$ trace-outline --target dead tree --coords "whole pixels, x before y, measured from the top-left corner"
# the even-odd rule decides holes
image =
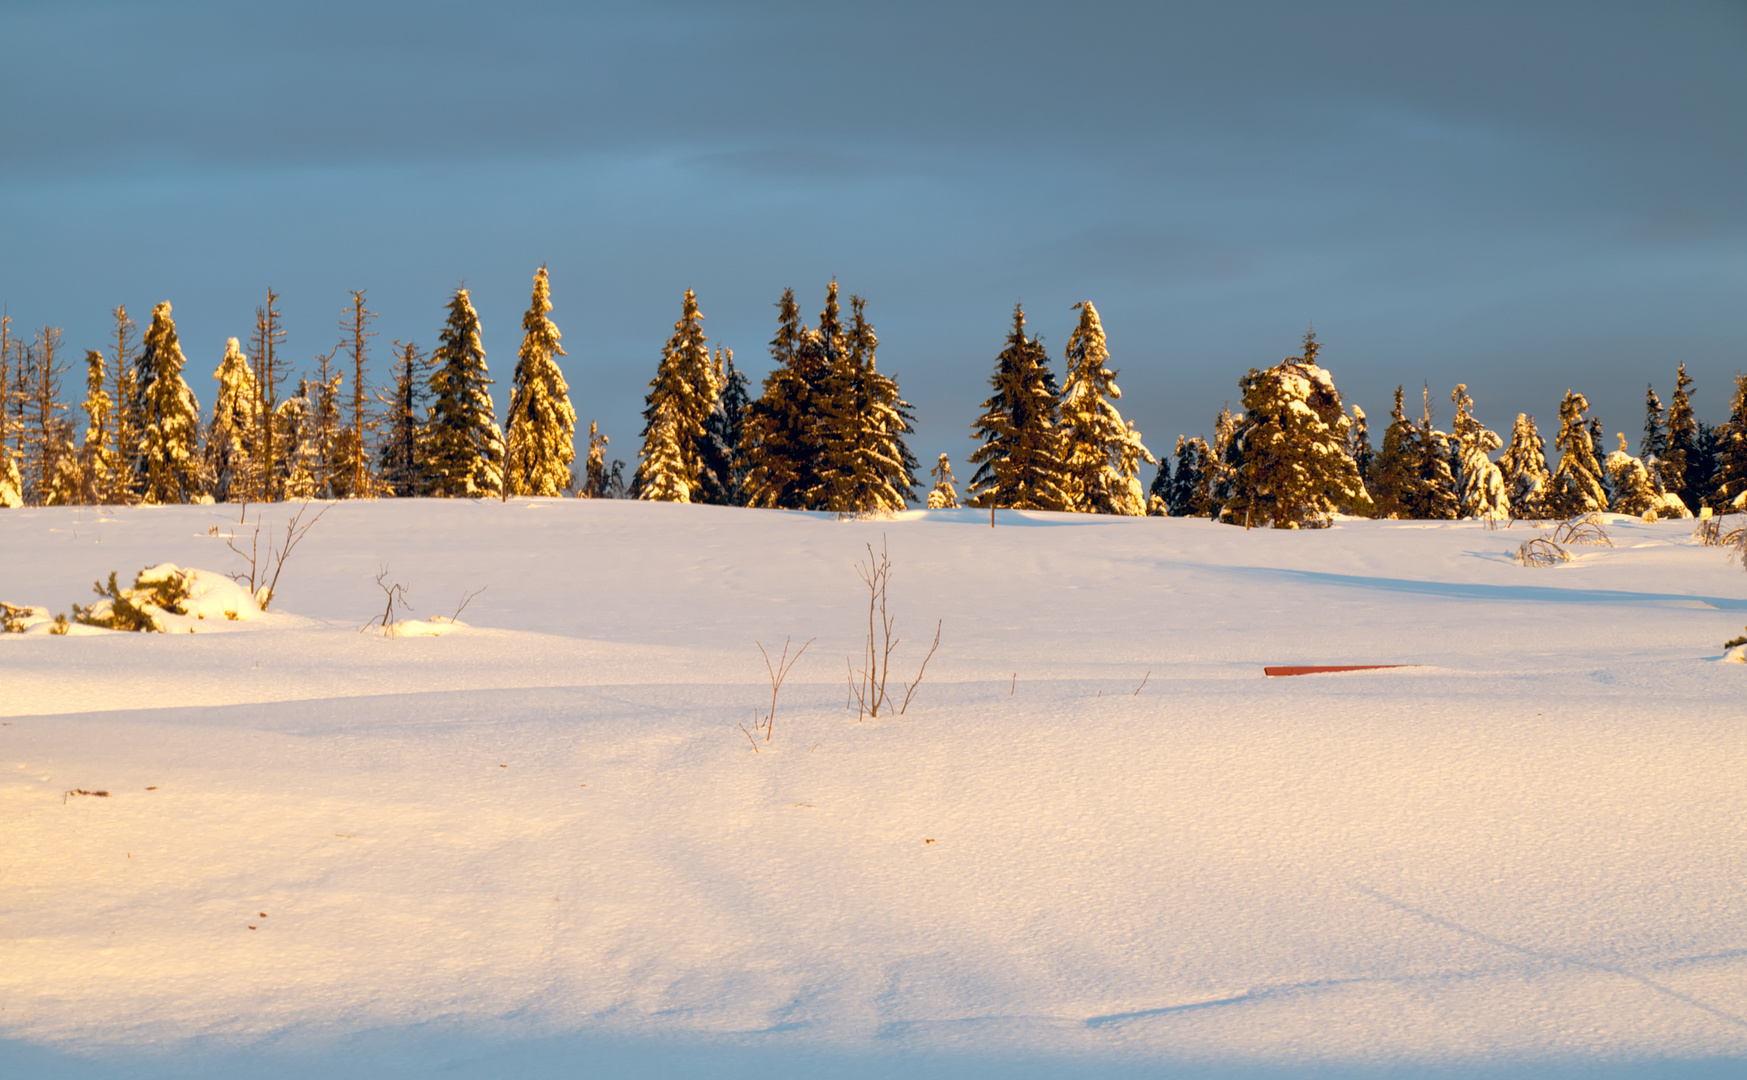
[[[365,308],[365,290],[352,291],[352,302],[340,324],[348,337],[344,345],[353,364],[353,382],[351,398],[351,426],[342,464],[342,481],[349,496],[354,498],[369,497],[376,494],[376,483],[370,468],[365,432],[373,423],[369,414],[370,391],[365,377],[365,368],[369,339],[377,335],[367,327],[376,314]]]
[[[133,502],[135,469],[140,450],[140,431],[136,379],[133,364],[138,352],[137,327],[122,305],[111,311],[114,322],[113,352],[111,358],[111,447],[113,466],[103,501],[112,504],[126,504]]]
[[[278,476],[277,457],[280,451],[276,431],[276,413],[279,402],[279,389],[288,375],[277,362],[279,347],[286,338],[281,315],[275,306],[279,296],[269,287],[265,305],[257,308],[254,332],[251,342],[256,361],[256,430],[251,449],[257,468],[258,490],[253,493],[256,501],[274,501],[278,495]]]

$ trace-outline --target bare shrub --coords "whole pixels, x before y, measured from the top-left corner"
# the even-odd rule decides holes
[[[375,616],[360,628],[360,634],[377,625],[385,635],[390,634],[392,626],[396,621],[396,610],[397,606],[412,610],[404,585],[398,582],[388,582],[389,567],[385,563],[374,580],[385,596],[385,610],[379,615]]]
[[[258,514],[246,552],[238,543],[235,535],[225,538],[228,548],[246,561],[247,570],[228,575],[240,584],[246,583],[263,612],[268,609],[281,573],[292,552],[333,504],[329,502],[307,522],[303,520],[311,504],[305,503],[296,510],[286,524],[282,542],[276,545],[274,526],[267,525],[267,543],[264,555],[260,550],[262,523]]]
[[[761,718],[755,708],[753,729],[748,730],[743,722],[739,727],[747,736],[755,753],[759,752],[758,739],[753,732],[762,731],[765,743],[769,743],[774,727],[774,718],[781,686],[789,672],[814,639],[810,639],[798,649],[792,659],[787,655],[792,639],[786,637],[782,654],[774,664],[770,661],[767,650],[759,643],[755,642],[765,660],[772,687],[772,696],[769,712]]]
[[[1611,538],[1605,529],[1603,519],[1599,513],[1591,513],[1562,523],[1555,528],[1551,538],[1554,543],[1562,546],[1583,545],[1613,546]]]
[[[1534,537],[1520,545],[1517,555],[1517,561],[1527,567],[1548,566],[1570,561],[1570,557],[1565,548],[1544,537]]]
[[[892,568],[883,535],[882,547],[877,556],[867,544],[867,563],[856,563],[856,571],[868,590],[868,620],[860,671],[846,656],[847,679],[851,698],[856,704],[859,720],[865,717],[878,717],[882,708],[890,712],[894,703],[887,691],[892,654],[902,640],[893,635],[895,617],[888,612],[887,593]],[[904,700],[897,707],[898,714],[903,714],[922,680],[927,663],[938,647],[942,622],[937,620],[937,630],[932,647],[923,661],[914,683],[901,683],[905,690]]]

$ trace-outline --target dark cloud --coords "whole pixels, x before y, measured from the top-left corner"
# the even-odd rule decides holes
[[[196,365],[208,371],[269,282],[286,294],[297,340],[324,351],[346,288],[369,285],[387,337],[433,337],[444,292],[464,278],[476,289],[493,358],[510,358],[532,267],[550,262],[573,387],[629,457],[638,397],[686,287],[698,289],[711,330],[758,372],[776,294],[792,284],[815,311],[830,276],[870,298],[885,350],[921,417],[918,453],[959,453],[1015,299],[1059,348],[1078,299],[1098,302],[1123,369],[1124,406],[1160,448],[1179,430],[1202,431],[1245,367],[1282,357],[1314,317],[1342,386],[1378,416],[1395,384],[1467,382],[1495,426],[1519,410],[1548,413],[1567,385],[1583,388],[1611,428],[1633,429],[1644,380],[1666,383],[1680,359],[1700,375],[1700,415],[1720,420],[1727,377],[1743,362],[1747,279],[1747,8],[1737,2],[1333,3],[474,4],[408,3],[10,3],[0,10],[0,254],[0,297],[21,321],[63,324],[78,342],[95,342],[107,307],[173,298]]]

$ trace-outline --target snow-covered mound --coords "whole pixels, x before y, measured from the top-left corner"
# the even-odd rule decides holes
[[[1747,855],[1747,665],[1716,662],[1747,620],[1747,573],[1690,538],[1691,522],[1606,518],[1611,541],[1541,569],[1515,562],[1525,532],[1466,523],[1351,522],[1309,532],[1250,531],[1198,521],[942,510],[858,523],[822,515],[602,501],[342,503],[320,519],[249,634],[0,634],[0,1066],[15,1076],[636,1076],[1729,1075],[1747,1063],[1747,950],[1740,870]],[[95,566],[226,566],[218,507],[0,510],[0,595],[41,604],[87,595]],[[941,620],[941,644],[904,714],[859,720],[844,678],[866,664],[869,594],[853,567],[884,540],[891,557],[892,687],[902,699]],[[416,606],[391,621],[445,628],[471,595],[466,631],[427,638],[364,633],[391,582]],[[1413,665],[1405,668],[1269,679],[1264,665]],[[758,642],[778,655],[811,641],[775,697]],[[233,626],[216,581],[182,619]]]

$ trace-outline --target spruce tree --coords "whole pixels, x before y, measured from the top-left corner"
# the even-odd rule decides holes
[[[1718,507],[1736,511],[1747,510],[1747,375],[1736,375],[1729,420],[1718,429],[1719,442],[1715,483],[1715,503]]]
[[[598,499],[618,497],[618,492],[614,489],[613,474],[609,472],[605,452],[609,442],[608,437],[599,433],[595,422],[591,420],[588,435],[588,451],[586,460],[584,481],[578,492],[578,497]]]
[[[1404,388],[1398,385],[1391,413],[1391,421],[1385,431],[1381,449],[1373,459],[1368,479],[1368,488],[1378,517],[1391,519],[1412,518],[1420,501],[1417,437],[1414,425],[1404,416]]]
[[[274,487],[280,498],[288,500],[307,500],[323,497],[320,488],[321,457],[315,406],[316,387],[307,379],[299,379],[297,394],[281,399],[278,403],[273,428],[281,442]]]
[[[1552,480],[1544,455],[1545,443],[1539,435],[1532,417],[1520,413],[1513,426],[1512,439],[1497,463],[1505,483],[1505,492],[1512,512],[1517,518],[1539,520],[1557,515],[1551,504]]]
[[[1421,520],[1454,520],[1459,514],[1459,495],[1451,464],[1452,454],[1449,434],[1434,427],[1429,402],[1429,388],[1422,388],[1422,417],[1413,434],[1414,466],[1417,482],[1414,488],[1415,499],[1410,508],[1410,517]]]
[[[929,472],[936,482],[928,495],[927,504],[928,509],[954,509],[960,506],[950,460],[947,454],[943,453],[939,456],[936,466]]]
[[[1221,508],[1221,519],[1237,525],[1283,528],[1318,527],[1343,507],[1366,502],[1365,488],[1347,448],[1351,424],[1328,372],[1316,362],[1320,348],[1313,331],[1305,334],[1303,353],[1266,370],[1252,369],[1240,382],[1245,410],[1232,441],[1238,448],[1232,498]]]
[[[1362,408],[1355,404],[1351,406],[1352,426],[1348,447],[1348,454],[1352,457],[1362,479],[1368,484],[1375,455],[1370,439],[1368,427],[1368,417]],[[1370,505],[1368,512],[1373,515],[1376,511],[1367,487],[1367,500]]]
[[[205,450],[208,472],[212,479],[214,498],[220,502],[245,501],[252,498],[259,485],[249,448],[252,435],[259,429],[259,419],[255,415],[260,393],[248,357],[240,351],[238,338],[227,339],[226,352],[214,374],[218,384],[218,393],[208,431]]]
[[[1175,479],[1172,472],[1171,462],[1174,458],[1181,459],[1185,449],[1184,437],[1179,435],[1172,453],[1159,457],[1159,464],[1148,490],[1147,511],[1149,516],[1169,516],[1173,490]]]
[[[638,474],[638,498],[646,500],[689,503],[692,484],[680,424],[673,415],[674,402],[667,400],[657,404],[655,413],[648,418]]]
[[[1511,516],[1501,470],[1490,459],[1491,452],[1502,448],[1502,441],[1496,433],[1485,428],[1472,414],[1473,403],[1464,384],[1457,384],[1451,395],[1456,411],[1453,424],[1459,470],[1459,516],[1470,519],[1503,520]]]
[[[58,328],[44,326],[37,332],[34,344],[27,354],[30,358],[27,394],[31,416],[26,499],[41,505],[56,505],[57,477],[61,471],[61,457],[64,451],[70,453],[70,435],[64,443],[60,436],[66,405],[60,401],[65,366],[60,360],[62,333]]]
[[[1567,518],[1607,509],[1608,501],[1600,479],[1601,467],[1595,456],[1593,444],[1585,415],[1589,404],[1583,395],[1569,391],[1560,404],[1561,429],[1554,443],[1561,453],[1560,463],[1552,478],[1551,508],[1555,516]]]
[[[168,301],[156,305],[138,362],[139,382],[138,396],[141,425],[140,455],[136,469],[142,480],[143,498],[147,503],[186,503],[200,495],[201,460],[198,452],[201,417],[197,400],[182,376],[185,364]]]
[[[430,359],[434,369],[429,380],[431,402],[423,456],[431,494],[442,497],[489,497],[501,494],[504,438],[495,418],[485,354],[480,338],[479,320],[465,288],[459,288],[449,302],[447,321]]]
[[[824,508],[841,514],[897,513],[913,498],[915,461],[902,437],[911,430],[908,406],[900,397],[897,383],[877,370],[877,337],[865,314],[865,301],[852,295],[852,317],[841,348],[835,351],[821,427],[826,460],[821,478],[824,491]],[[836,313],[830,303],[821,325],[822,333]]]
[[[574,481],[570,466],[574,460],[575,415],[567,385],[555,357],[566,355],[560,344],[560,332],[547,315],[552,310],[546,266],[541,266],[535,276],[530,306],[523,319],[524,336],[515,369],[507,436],[509,451],[509,495],[557,496],[571,489]]]
[[[1652,469],[1666,451],[1667,437],[1664,427],[1664,409],[1652,385],[1647,383],[1646,402],[1646,417],[1639,447],[1639,456],[1647,469]]]
[[[392,398],[379,398],[388,408],[384,423],[383,439],[378,449],[378,475],[387,493],[397,497],[411,497],[427,493],[429,482],[423,458],[425,424],[422,415],[429,399],[429,361],[412,341],[403,343],[397,340],[392,347],[396,358],[394,392]]]
[[[1059,417],[1060,393],[1040,339],[1026,337],[1023,307],[1015,304],[1012,326],[989,382],[994,392],[982,405],[984,412],[973,427],[982,444],[969,458],[977,467],[968,490],[971,506],[1062,511],[1070,508],[1063,462],[1064,447]]]
[[[1184,440],[1179,438],[1179,448],[1175,455],[1177,460],[1168,501],[1170,514],[1178,517],[1213,517],[1212,491],[1213,473],[1213,453],[1205,439],[1197,436]]]
[[[690,502],[703,468],[699,448],[719,394],[694,292],[686,290],[682,306],[682,314],[664,348],[655,378],[651,381],[644,412],[643,447],[634,483],[639,498],[660,501]]]
[[[1064,449],[1063,466],[1071,509],[1083,512],[1139,516],[1145,514],[1145,502],[1138,476],[1141,462],[1156,464],[1156,458],[1147,450],[1132,422],[1125,422],[1112,402],[1122,397],[1110,364],[1105,335],[1095,308],[1089,300],[1075,306],[1082,315],[1066,349],[1066,371],[1060,410]]]
[[[112,403],[106,388],[107,373],[103,353],[98,350],[87,350],[86,396],[84,407],[87,418],[87,429],[80,452],[83,463],[83,480],[82,501],[88,505],[98,505],[106,501],[113,486],[116,463],[112,446]]]
[[[1613,494],[1612,508],[1615,512],[1637,516],[1659,508],[1659,498],[1643,461],[1629,454],[1624,433],[1618,433],[1619,447],[1606,457],[1605,468],[1612,482]]]
[[[819,471],[823,446],[819,420],[828,391],[830,341],[800,325],[798,309],[791,289],[786,289],[779,303],[779,328],[769,347],[775,366],[764,381],[761,396],[749,411],[743,437],[746,472],[746,505],[773,508],[810,509],[817,504],[822,483]],[[835,282],[829,292],[827,313],[835,309]]]
[[[1683,362],[1678,366],[1676,389],[1667,414],[1667,444],[1659,463],[1658,472],[1666,490],[1678,496],[1690,510],[1699,505],[1689,484],[1688,467],[1698,448],[1699,428],[1691,405],[1690,391],[1693,381],[1687,376]]]
[[[699,447],[701,466],[699,491],[694,492],[694,500],[716,505],[744,505],[746,472],[742,443],[745,424],[750,406],[749,383],[745,375],[734,366],[733,351],[718,345],[715,354],[715,375],[717,384],[721,389],[716,405],[706,422],[704,435]]]
[[[333,360],[338,351],[337,347],[329,353],[317,357],[318,367],[316,377],[305,385],[302,392],[307,402],[309,430],[306,434],[313,456],[311,470],[314,481],[314,498],[333,499],[345,495],[345,480],[351,476],[351,465],[344,460],[343,443],[346,432],[343,426],[340,391],[344,373],[333,369]]]
[[[1694,452],[1689,460],[1687,472],[1687,482],[1693,500],[1699,507],[1719,505],[1716,488],[1720,454],[1725,431],[1701,421],[1697,424],[1699,430]]]

